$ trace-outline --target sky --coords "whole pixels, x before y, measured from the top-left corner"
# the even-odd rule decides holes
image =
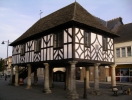
[[[40,9],[43,13],[42,12],[41,17],[44,17],[51,13],[68,5],[76,1],[74,0],[0,0],[0,58],[4,58],[3,59],[7,57],[7,41],[9,40],[10,43],[17,39],[19,37],[27,30],[37,21],[40,19]],[[75,0],[90,13],[95,16],[100,18],[106,21],[110,20],[115,18],[122,17],[123,22],[124,24],[131,23],[132,23],[132,0]],[[12,54],[12,48],[10,45],[8,48],[8,56],[11,56]],[[1,44],[3,40],[4,42],[5,40],[5,44]]]

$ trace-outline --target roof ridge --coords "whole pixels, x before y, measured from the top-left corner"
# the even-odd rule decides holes
[[[124,25],[128,25],[132,24],[132,22],[129,23],[123,25],[126,26]]]
[[[74,6],[74,10],[72,20],[74,20],[75,16],[76,8],[76,4],[77,2],[75,0]]]
[[[107,21],[107,22],[112,21],[119,19],[122,19],[122,17],[118,17],[113,19]]]

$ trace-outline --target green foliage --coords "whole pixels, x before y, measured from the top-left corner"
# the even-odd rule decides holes
[[[3,71],[5,69],[4,60],[2,59],[0,59],[0,71]]]

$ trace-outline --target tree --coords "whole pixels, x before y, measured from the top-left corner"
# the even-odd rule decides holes
[[[0,71],[4,71],[5,68],[4,61],[3,59],[0,59]]]

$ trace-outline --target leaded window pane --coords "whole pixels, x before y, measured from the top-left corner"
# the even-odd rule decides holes
[[[126,55],[125,48],[122,48],[122,57],[126,57]]]
[[[107,37],[103,37],[103,50],[107,50]]]
[[[129,47],[131,46],[127,47],[127,56],[131,56],[131,47]]]
[[[120,57],[120,49],[118,47],[116,50],[116,57]]]
[[[90,47],[90,32],[85,31],[84,34],[84,45]]]

